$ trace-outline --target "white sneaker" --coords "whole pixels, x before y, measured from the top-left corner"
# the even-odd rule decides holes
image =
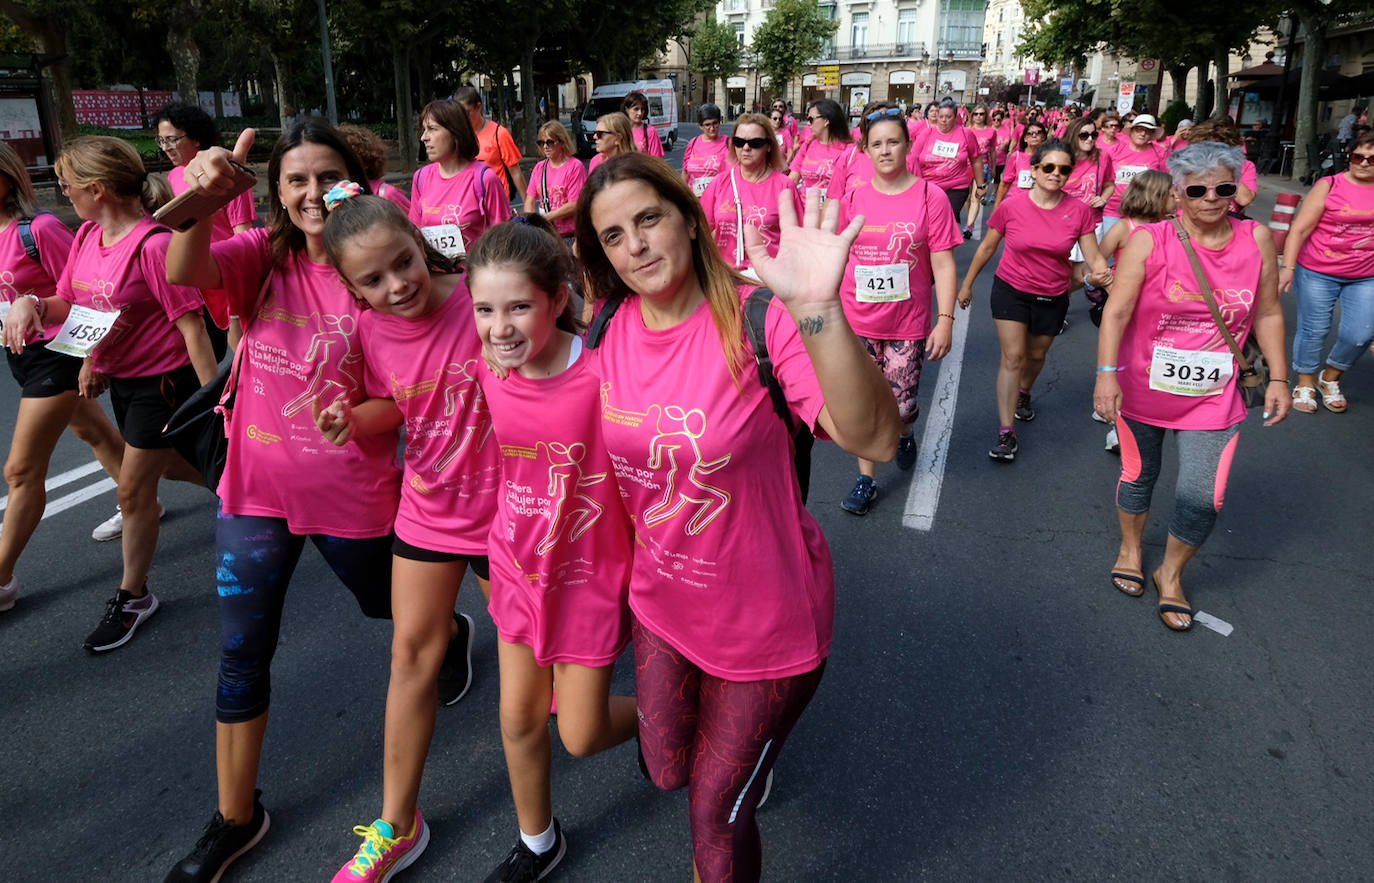
[[[1117,427],[1113,426],[1106,434],[1104,449],[1109,452],[1114,453],[1120,453],[1120,445]]]
[[[0,612],[7,611],[14,608],[19,591],[19,582],[16,576],[12,576],[11,581],[6,585],[0,587]]]
[[[122,510],[116,505],[116,511],[111,517],[97,526],[92,532],[92,539],[99,542],[104,542],[117,539],[122,536],[123,522]],[[165,508],[159,501],[159,520],[165,515]]]

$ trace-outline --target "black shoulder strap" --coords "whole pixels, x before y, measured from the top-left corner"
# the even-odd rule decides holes
[[[32,218],[21,218],[18,223],[17,232],[22,246],[27,256],[35,262],[39,262],[41,255],[36,239],[32,231],[32,222],[40,215],[52,213],[44,209],[39,209]]]
[[[751,292],[744,303],[744,314],[746,330],[755,356],[760,382],[768,391],[775,411],[783,420],[790,434],[796,432],[791,410],[780,384],[776,377],[766,341],[766,316],[774,294],[769,288],[760,287]]]
[[[598,347],[604,338],[606,329],[624,298],[613,298],[607,300],[593,318],[589,326],[584,344],[590,349],[594,349]]]

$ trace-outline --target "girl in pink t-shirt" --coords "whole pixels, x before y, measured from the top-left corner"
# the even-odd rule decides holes
[[[642,92],[634,91],[623,98],[621,112],[628,117],[632,130],[632,137],[636,149],[651,156],[664,157],[663,145],[656,128],[649,119],[649,106],[647,97]]]
[[[526,214],[539,213],[552,223],[560,235],[567,238],[572,236],[576,203],[588,174],[587,169],[575,155],[575,147],[571,135],[557,120],[544,123],[538,134],[538,144],[545,158],[534,167],[527,189],[524,204]]]
[[[112,480],[118,481],[124,440],[97,401],[77,395],[82,361],[45,348],[60,326],[47,322],[40,332],[21,340],[17,328],[11,345],[23,351],[6,351],[11,373],[20,388],[21,402],[15,413],[13,433],[5,464],[8,498],[0,540],[0,612],[14,607],[19,590],[14,568],[42,517],[46,506],[45,472],[65,426],[87,443]],[[9,310],[16,301],[54,297],[58,279],[63,275],[73,240],[71,231],[52,213],[40,211],[24,161],[7,142],[0,141],[0,309]]]
[[[224,288],[246,327],[230,389],[235,390],[232,412],[226,418],[227,449],[216,529],[216,565],[222,641],[216,705],[218,812],[200,842],[174,869],[187,877],[204,872],[205,848],[210,848],[220,871],[259,840],[270,822],[254,791],[270,704],[270,670],[292,574],[308,540],[370,618],[389,618],[393,534],[400,489],[396,432],[382,433],[339,448],[322,440],[311,411],[344,400],[353,405],[364,400],[367,365],[357,339],[362,308],[341,282],[323,247],[324,195],[339,180],[367,181],[366,174],[341,135],[320,118],[308,118],[290,127],[277,141],[267,167],[271,225],[212,245],[200,224],[174,236],[168,251],[168,278],[183,284]],[[204,193],[223,192],[233,179],[228,160],[246,161],[255,133],[245,130],[232,153],[218,148],[200,152],[187,167],[187,180]]]
[[[830,99],[821,99],[812,103],[808,108],[809,131],[813,137],[803,142],[794,155],[789,168],[789,174],[804,195],[815,189],[820,195],[825,193],[837,163],[852,143],[844,117],[838,103]]]
[[[798,422],[820,429],[854,454],[878,461],[892,458],[900,430],[893,394],[846,321],[838,287],[858,222],[838,236],[820,228],[819,194],[808,197],[805,227],[796,225],[790,196],[779,196],[782,230],[777,258],[770,257],[761,237],[749,235],[749,259],[774,294],[763,334],[788,419],[776,409],[749,353],[736,277],[701,231],[707,224],[698,201],[666,164],[632,154],[593,173],[579,206],[576,247],[585,267],[589,298],[619,307],[601,339],[601,428],[637,534],[630,588],[642,752],[650,777],[663,789],[687,787],[695,867],[704,883],[760,879],[762,857],[755,812],[776,757],[819,683],[830,649],[834,615],[833,567],[824,535],[803,504],[792,457],[791,427]]]
[[[1062,332],[1073,274],[1068,252],[1076,244],[1081,247],[1099,284],[1110,284],[1111,272],[1098,250],[1094,220],[1088,207],[1062,191],[1072,169],[1070,149],[1064,142],[1054,140],[1044,143],[1032,157],[1034,185],[1024,196],[1014,196],[1000,203],[989,220],[987,235],[974,256],[959,292],[959,305],[966,310],[973,297],[973,283],[1005,238],[1008,244],[993,281],[990,302],[1002,353],[995,388],[1000,423],[996,444],[988,451],[991,458],[1005,463],[1014,460],[1020,446],[1012,419],[1029,422],[1035,418],[1030,392],[1043,366],[1054,337]]]
[[[551,700],[557,692],[558,732],[570,754],[582,758],[629,740],[638,730],[634,697],[610,695],[613,666],[630,639],[628,591],[633,555],[633,535],[601,429],[601,377],[596,350],[584,350],[570,303],[574,264],[566,247],[533,217],[497,226],[478,242],[469,259],[477,331],[494,368],[479,368],[501,454],[502,490],[490,529],[491,587],[490,611],[499,633],[501,732],[519,827],[519,840],[493,878],[512,879],[507,870],[531,859],[542,876],[561,860],[566,845],[552,811],[549,721]]]
[[[744,226],[752,226],[761,233],[770,256],[776,255],[780,238],[779,195],[789,194],[797,211],[802,209],[802,199],[791,178],[782,172],[782,152],[772,134],[772,129],[759,114],[742,114],[737,121],[731,140],[730,165],[725,173],[717,177],[701,196],[701,204],[721,256],[733,268],[755,279],[745,245]]]
[[[364,829],[360,852],[340,870],[337,880],[367,879],[364,870],[393,871],[411,864],[425,848],[429,833],[416,803],[438,704],[457,702],[471,681],[469,666],[455,692],[445,696],[439,684],[448,649],[458,635],[458,653],[468,654],[473,626],[469,616],[453,614],[463,576],[471,567],[484,594],[488,593],[487,535],[494,516],[501,476],[497,446],[491,435],[490,416],[477,379],[481,355],[465,281],[395,206],[344,180],[325,194],[324,246],[329,259],[350,291],[365,307],[359,319],[359,340],[365,361],[366,400],[312,406],[317,427],[337,447],[405,427],[404,473],[393,547],[391,602],[394,627],[384,749],[384,800],[379,820]]]
[[[1208,141],[1174,154],[1168,162],[1180,198],[1178,219],[1145,226],[1133,233],[1118,263],[1117,280],[1102,318],[1093,401],[1095,413],[1116,422],[1121,439],[1122,469],[1115,493],[1122,538],[1111,576],[1114,588],[1136,597],[1144,592],[1143,538],[1166,435],[1174,435],[1178,446],[1178,487],[1163,560],[1153,574],[1159,602],[1156,611],[1166,627],[1179,631],[1191,628],[1194,611],[1184,595],[1182,572],[1211,532],[1223,500],[1246,408],[1238,392],[1239,366],[1215,319],[1209,298],[1239,348],[1252,333],[1268,364],[1279,375],[1285,362],[1283,311],[1278,297],[1276,252],[1268,229],[1254,222],[1228,217],[1228,206],[1242,162],[1240,150]],[[1285,376],[1274,376],[1265,386],[1263,418],[1267,427],[1285,419],[1292,405]],[[1194,271],[1194,256],[1203,273]]]
[[[730,161],[730,139],[721,135],[721,111],[716,105],[708,103],[701,106],[699,116],[702,134],[691,139],[685,147],[682,164],[682,173],[686,182],[698,196],[702,195],[713,179],[728,168]]]
[[[431,162],[413,173],[409,218],[422,232],[429,243],[448,259],[456,258],[490,226],[508,219],[511,215],[508,195],[503,184],[486,164],[478,161],[478,143],[466,111],[460,103],[447,100],[429,102],[420,114],[421,141]]]
[[[124,527],[121,538],[124,566],[117,593],[105,603],[105,614],[83,644],[88,653],[112,651],[131,639],[137,627],[157,610],[158,601],[146,585],[159,535],[158,483],[162,475],[195,482],[197,475],[162,436],[162,429],[178,407],[202,385],[214,379],[218,369],[202,314],[204,300],[197,289],[167,283],[164,267],[168,230],[151,219],[161,201],[135,149],[119,138],[96,136],[75,139],[66,145],[53,167],[82,224],[51,296],[22,298],[13,304],[5,323],[6,341],[13,353],[20,354],[27,339],[42,339],[47,325],[61,328],[46,345],[47,351],[82,360],[77,386],[81,396],[94,400],[107,390],[125,446],[118,469],[118,499]]]
[[[924,360],[943,358],[951,347],[957,277],[953,249],[964,242],[944,192],[917,177],[906,167],[909,143],[899,107],[878,102],[863,119],[863,148],[875,171],[870,185],[846,193],[840,200],[838,226],[861,216],[865,222],[851,249],[841,287],[846,314],[850,324],[886,378],[896,398],[903,427],[896,459],[900,470],[913,468],[917,450],[912,428],[919,412],[917,397]],[[859,458],[857,483],[840,505],[852,514],[865,515],[876,496],[876,462]],[[931,304],[933,292],[939,301],[936,321],[932,322]]]

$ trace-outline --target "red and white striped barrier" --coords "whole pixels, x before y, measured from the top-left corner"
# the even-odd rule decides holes
[[[1300,199],[1299,193],[1279,193],[1276,199],[1276,203],[1268,225],[1272,232],[1277,252],[1282,255],[1285,242],[1287,236]]]

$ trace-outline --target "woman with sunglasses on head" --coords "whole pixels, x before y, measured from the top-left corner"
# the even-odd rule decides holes
[[[937,108],[934,124],[921,133],[912,144],[908,162],[913,171],[945,192],[957,219],[972,192],[979,200],[987,189],[983,179],[984,157],[978,153],[978,141],[971,131],[958,124],[955,103],[950,99],[943,99]],[[965,227],[964,239],[971,238],[971,231]]]
[[[435,249],[450,259],[460,256],[488,228],[512,217],[508,194],[503,183],[487,164],[478,160],[479,146],[468,111],[460,101],[440,98],[427,104],[419,114],[420,138],[430,163],[417,170],[413,176],[409,217]]]
[[[1339,384],[1340,377],[1353,366],[1374,338],[1374,135],[1367,133],[1356,138],[1348,149],[1348,169],[1317,181],[1303,200],[1286,241],[1278,285],[1284,293],[1293,287],[1297,296],[1297,324],[1293,345],[1293,369],[1299,377],[1293,392],[1294,407],[1308,413],[1315,413],[1318,390],[1324,406],[1334,413],[1343,413],[1348,406]],[[1322,346],[1330,328],[1333,312],[1338,301],[1342,308],[1337,340],[1328,354],[1324,368],[1318,373]]]
[[[650,120],[648,99],[643,92],[633,91],[626,95],[622,102],[621,112],[625,114],[629,121],[632,129],[633,146],[637,150],[652,156],[664,157],[663,145],[656,129]]]
[[[1270,230],[1259,224],[1227,215],[1243,160],[1239,150],[1208,141],[1173,154],[1168,163],[1179,198],[1178,231],[1170,220],[1144,226],[1133,233],[1117,262],[1116,280],[1104,311],[1099,335],[1094,410],[1117,425],[1122,451],[1122,472],[1115,492],[1122,538],[1112,573],[1112,586],[1131,597],[1144,591],[1142,540],[1160,467],[1164,438],[1171,429],[1178,445],[1178,473],[1174,510],[1163,560],[1152,576],[1158,593],[1157,612],[1166,627],[1180,632],[1191,628],[1193,609],[1184,595],[1182,572],[1212,530],[1222,503],[1246,408],[1236,383],[1240,369],[1204,298],[1214,298],[1227,329],[1240,347],[1252,333],[1270,366],[1285,365],[1283,312],[1278,296],[1277,258]],[[1286,377],[1273,377],[1265,387],[1264,426],[1285,419],[1292,405]],[[1204,269],[1205,285],[1194,268],[1194,260]]]
[[[829,184],[837,162],[852,143],[845,119],[838,103],[830,99],[821,99],[810,104],[807,109],[809,129],[813,137],[799,147],[790,165],[790,176],[806,195],[813,190],[824,195]]]
[[[88,445],[111,479],[118,481],[124,446],[122,437],[96,400],[78,395],[81,360],[46,349],[60,327],[48,321],[39,333],[27,337],[22,353],[6,352],[12,376],[20,387],[20,398],[4,470],[9,495],[0,536],[0,612],[13,608],[20,588],[14,570],[27,543],[42,519],[47,499],[45,481],[52,454],[66,427]],[[69,257],[74,235],[54,214],[40,210],[25,163],[8,143],[0,141],[0,302],[11,305],[21,299],[44,299],[54,296]]]
[[[603,432],[637,536],[629,591],[642,754],[653,781],[663,789],[687,788],[695,870],[701,881],[758,881],[763,870],[756,809],[779,751],[819,685],[831,645],[834,605],[833,569],[823,533],[804,505],[791,457],[789,422],[802,420],[856,455],[882,460],[892,457],[898,433],[896,407],[889,389],[847,323],[838,289],[857,221],[837,236],[833,208],[822,223],[818,194],[808,197],[805,223],[797,225],[790,196],[780,195],[781,245],[772,259],[761,236],[750,235],[749,260],[772,291],[764,336],[790,420],[784,422],[754,367],[741,313],[739,281],[704,234],[707,223],[699,203],[666,162],[632,155],[593,172],[579,205],[577,239],[591,295],[621,313],[605,326],[600,346]]]
[[[871,184],[848,191],[839,200],[839,225],[860,217],[865,221],[850,251],[841,289],[847,319],[887,381],[898,404],[901,430],[895,459],[902,471],[912,469],[917,455],[913,427],[919,412],[917,397],[924,360],[943,358],[951,348],[955,298],[958,280],[953,250],[964,241],[944,193],[931,183],[919,179],[906,165],[910,143],[900,108],[884,103],[872,104],[862,122],[863,148],[873,168]],[[876,462],[859,457],[857,482],[840,506],[855,515],[865,515],[876,497]],[[931,315],[932,282],[938,305],[934,322]]]
[[[312,411],[342,401],[354,406],[366,398],[364,358],[357,337],[361,307],[342,282],[324,250],[325,194],[341,180],[354,180],[366,192],[366,174],[341,135],[320,118],[307,118],[288,129],[276,142],[267,166],[271,225],[214,244],[200,225],[174,235],[168,254],[168,278],[184,284],[224,288],[247,321],[238,367],[234,408],[226,422],[227,454],[217,493],[222,498],[216,524],[216,572],[222,641],[215,704],[217,809],[194,848],[167,874],[166,883],[209,883],[262,839],[271,823],[256,788],[271,702],[271,666],[281,631],[283,609],[293,573],[307,542],[313,544],[368,618],[391,618],[392,529],[399,502],[400,481],[395,430],[362,437],[343,448],[321,442]],[[232,153],[218,148],[200,153],[188,166],[188,178],[202,193],[222,193],[233,185],[229,159],[246,160],[255,133],[245,130]]]
[[[972,300],[974,280],[1006,239],[1007,247],[998,266],[991,290],[990,304],[1002,353],[996,384],[999,425],[996,444],[988,451],[991,459],[1003,462],[1013,461],[1020,447],[1012,419],[1034,420],[1030,394],[1056,335],[1060,334],[1068,308],[1073,272],[1068,256],[1073,245],[1080,246],[1094,272],[1088,277],[1105,286],[1113,277],[1098,248],[1091,209],[1062,191],[1073,169],[1071,149],[1063,141],[1051,140],[1041,145],[1032,157],[1033,187],[1023,195],[1000,202],[989,220],[987,234],[974,256],[959,291],[959,306],[966,309]]]
[[[91,654],[120,648],[159,606],[147,583],[159,536],[158,482],[162,477],[195,482],[200,477],[164,440],[161,431],[177,408],[202,385],[214,379],[218,369],[203,317],[203,298],[197,289],[168,283],[165,271],[168,230],[150,216],[169,195],[165,183],[159,191],[136,151],[124,140],[101,135],[70,140],[53,167],[78,216],[83,220],[51,295],[17,298],[4,322],[5,343],[11,353],[22,356],[29,340],[41,340],[70,317],[75,325],[67,345],[75,347],[66,357],[80,365],[77,386],[80,396],[94,400],[108,389],[124,446],[118,470],[118,499],[123,522],[121,535],[123,568],[117,592],[107,601],[105,615],[82,645]],[[60,338],[46,348],[63,346]]]
[[[994,210],[999,206],[1009,193],[1016,192],[1026,193],[1034,186],[1034,177],[1032,171],[1034,153],[1044,144],[1047,137],[1047,129],[1040,121],[1026,123],[1018,140],[1017,149],[1008,158],[1002,179],[998,187]]]
[[[698,116],[702,134],[691,139],[684,150],[682,173],[684,180],[697,196],[701,196],[713,178],[724,170],[728,162],[730,141],[721,135],[722,116],[719,107],[711,103],[700,105]]]
[[[639,152],[635,145],[631,123],[624,113],[614,112],[598,117],[593,137],[597,154],[592,159],[589,165],[589,173],[595,171],[599,165],[612,157],[627,153]]]
[[[560,236],[569,239],[573,234],[576,203],[587,178],[587,169],[575,155],[575,146],[571,135],[559,121],[546,122],[539,130],[536,143],[544,157],[534,168],[529,179],[524,205],[525,213],[539,213],[552,223]]]
[[[799,215],[804,205],[800,193],[783,170],[782,154],[769,122],[762,115],[749,113],[738,117],[730,140],[729,165],[723,174],[716,176],[701,197],[702,208],[721,255],[730,267],[752,278],[753,274],[745,242],[744,225],[755,227],[763,237],[769,256],[776,256],[780,238],[779,194],[789,193]]]

